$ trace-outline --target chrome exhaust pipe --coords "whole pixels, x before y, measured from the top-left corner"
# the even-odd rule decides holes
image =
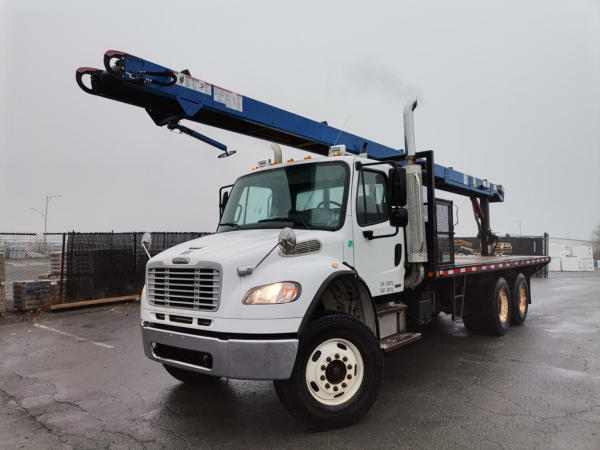
[[[410,98],[406,104],[403,111],[404,134],[405,146],[405,150],[407,158],[407,162],[413,162],[414,156],[416,152],[415,142],[414,119],[414,115],[413,113],[417,106],[417,96]]]

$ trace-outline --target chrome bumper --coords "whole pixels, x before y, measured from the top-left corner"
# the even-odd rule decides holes
[[[210,375],[241,379],[265,380],[286,379],[290,377],[295,362],[298,346],[298,339],[220,339],[215,337],[201,336],[156,328],[142,324],[141,328],[145,354],[149,358],[165,364]],[[211,364],[207,367],[157,355],[157,344],[209,354]]]

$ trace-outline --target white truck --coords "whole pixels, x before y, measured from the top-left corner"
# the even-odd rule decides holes
[[[378,145],[341,131],[279,109],[259,110],[260,102],[232,93],[227,101],[216,87],[195,79],[178,82],[181,74],[125,53],[107,52],[105,70],[78,68],[77,81],[87,92],[146,108],[155,123],[177,129],[232,154],[225,146],[178,124],[181,117],[327,155],[283,162],[280,148],[275,145],[273,160],[265,160],[220,192],[220,221],[216,233],[175,246],[149,259],[141,302],[141,328],[145,353],[177,379],[187,383],[210,383],[221,377],[272,381],[279,399],[294,416],[317,429],[343,427],[360,420],[377,398],[383,378],[383,353],[420,340],[419,327],[431,321],[440,311],[462,320],[469,331],[502,334],[525,320],[531,298],[529,276],[550,261],[548,257],[520,256],[488,256],[495,241],[489,229],[489,201],[502,201],[503,188],[433,164],[433,152],[415,152],[412,119],[417,100],[411,100],[404,109],[405,151],[384,152]],[[434,197],[437,189],[471,196],[480,232],[482,256],[454,257],[452,202]],[[144,235],[143,246],[151,248],[151,236]],[[203,104],[197,109],[189,104],[195,97]],[[83,75],[91,75],[91,87],[84,84]]]

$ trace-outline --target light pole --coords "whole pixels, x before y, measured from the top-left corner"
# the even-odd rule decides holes
[[[522,235],[522,221],[520,220],[515,220],[513,221],[519,224],[519,235]]]
[[[44,221],[44,244],[45,250],[47,250],[46,239],[47,226],[48,210],[48,206],[51,199],[54,198],[62,197],[62,195],[47,195],[46,198],[45,204],[45,208],[43,213],[40,211],[34,208],[29,208],[39,214],[43,217]]]

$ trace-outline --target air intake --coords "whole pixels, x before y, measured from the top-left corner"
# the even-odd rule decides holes
[[[309,240],[307,241],[297,242],[296,247],[291,251],[287,253],[279,252],[280,256],[297,256],[311,253],[315,253],[321,250],[321,245],[320,241],[316,240]]]

